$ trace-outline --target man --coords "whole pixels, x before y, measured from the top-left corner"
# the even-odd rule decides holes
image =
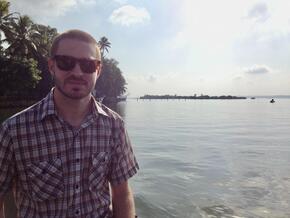
[[[18,217],[79,217],[83,218],[112,217],[121,217],[132,218],[135,214],[133,196],[127,180],[137,172],[138,166],[122,120],[118,115],[101,104],[95,101],[91,93],[100,74],[101,64],[100,51],[94,38],[87,33],[77,30],[70,30],[56,37],[51,48],[51,56],[48,62],[49,69],[54,79],[55,86],[47,96],[40,102],[6,120],[0,127],[0,204],[2,208],[4,194],[10,189],[14,187]]]

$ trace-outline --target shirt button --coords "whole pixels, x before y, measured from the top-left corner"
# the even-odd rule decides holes
[[[76,162],[79,162],[81,160],[78,158],[77,157]]]
[[[79,214],[79,210],[76,210],[75,213],[77,216]]]
[[[75,189],[78,189],[79,187],[79,185],[75,185]]]

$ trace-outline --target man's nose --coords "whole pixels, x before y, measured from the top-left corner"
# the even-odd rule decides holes
[[[80,64],[77,62],[74,67],[71,71],[71,73],[73,73],[75,75],[80,75],[78,76],[83,75],[83,72],[81,68],[80,69]]]

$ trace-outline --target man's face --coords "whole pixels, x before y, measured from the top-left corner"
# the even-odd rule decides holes
[[[56,88],[62,95],[71,99],[82,99],[88,97],[94,88],[95,84],[100,72],[100,66],[98,66],[95,72],[91,73],[86,73],[81,69],[79,61],[71,70],[66,70],[60,69],[56,62],[53,58],[48,61],[50,71],[54,78]],[[59,45],[55,55],[59,56],[68,56],[79,59],[94,60],[96,59],[96,44],[84,42],[76,39],[64,39],[59,42]]]

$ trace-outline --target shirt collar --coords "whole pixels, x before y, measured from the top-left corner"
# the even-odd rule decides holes
[[[48,94],[42,101],[42,106],[41,110],[42,109],[40,113],[40,120],[41,120],[50,115],[57,115],[57,113],[54,102],[53,98],[53,94],[54,88],[52,88],[50,92]]]
[[[98,114],[101,114],[105,116],[109,116],[105,110],[103,108],[101,104],[97,101],[96,100],[92,95],[93,104],[93,108],[92,106],[93,110],[93,115],[94,113],[97,117]]]
[[[56,109],[53,96],[54,88],[52,88],[48,95],[43,99],[42,104],[42,109],[40,113],[40,120],[42,120],[46,117],[50,115],[57,115],[58,114]],[[102,107],[100,103],[96,101],[96,100],[92,95],[92,112],[95,117],[98,117],[99,114],[106,116],[109,116]]]

